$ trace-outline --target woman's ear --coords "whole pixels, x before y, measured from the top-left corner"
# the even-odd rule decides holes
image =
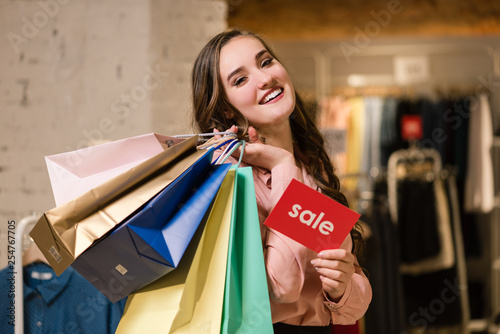
[[[225,111],[225,117],[228,119],[233,119],[234,117],[234,112],[232,111]]]

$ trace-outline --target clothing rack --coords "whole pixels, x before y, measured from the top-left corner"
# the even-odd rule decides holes
[[[24,334],[24,297],[23,284],[24,280],[23,275],[23,261],[24,245],[26,237],[38,220],[38,216],[33,215],[25,217],[20,221],[16,229],[15,242],[15,300],[15,334]]]
[[[488,94],[489,92],[483,87],[475,87],[471,85],[465,85],[461,86],[451,83],[444,85],[436,85],[429,90],[428,88],[425,94],[420,92],[421,88],[417,85],[404,85],[383,84],[360,86],[336,86],[332,88],[330,93],[327,98],[333,96],[355,97],[359,96],[363,97],[368,96],[393,97],[415,99],[423,96],[441,98],[451,98],[465,96],[474,96],[480,93]]]
[[[458,191],[456,187],[455,176],[455,171],[447,169],[442,169],[441,157],[438,151],[434,149],[419,148],[415,142],[412,142],[409,149],[398,150],[391,154],[388,163],[387,179],[388,183],[388,198],[390,215],[394,224],[398,224],[398,196],[397,185],[398,181],[405,178],[418,177],[422,178],[427,181],[435,182],[439,180],[449,180],[446,183],[446,190],[450,197],[453,197],[454,202],[458,204]],[[464,249],[460,216],[458,207],[453,207],[450,214],[454,218],[450,220],[453,233],[454,257],[456,260],[456,268],[458,276],[458,286],[462,317],[461,322],[462,333],[465,334],[471,333],[469,324],[470,320],[470,310],[468,294],[468,289],[467,268]],[[403,165],[407,168],[403,173],[399,167]],[[417,172],[417,175],[412,175],[412,170]],[[401,266],[402,273],[404,268]]]

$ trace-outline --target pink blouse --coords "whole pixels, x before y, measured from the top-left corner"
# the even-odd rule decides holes
[[[364,315],[371,300],[372,294],[370,283],[360,268],[356,266],[356,270],[347,286],[345,294],[337,303],[329,301],[326,294],[323,290],[319,275],[312,265],[311,260],[317,258],[317,253],[263,224],[265,220],[285,190],[292,178],[296,179],[314,189],[319,190],[312,177],[306,173],[305,168],[299,169],[296,165],[286,164],[280,164],[270,172],[261,168],[252,166],[264,251],[271,305],[273,323],[280,322],[292,325],[313,326],[325,326],[330,323],[346,325],[353,324]],[[349,234],[340,248],[352,250],[352,240]]]

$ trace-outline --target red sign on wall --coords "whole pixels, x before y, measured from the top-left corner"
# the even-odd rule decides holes
[[[402,130],[402,138],[405,140],[418,140],[422,139],[423,135],[423,126],[422,117],[419,115],[403,115],[401,120]]]
[[[326,249],[338,249],[343,242],[360,216],[359,214],[321,193],[294,179],[291,182],[274,208],[264,223],[268,227],[272,228],[281,233],[302,244],[315,252],[319,252]]]

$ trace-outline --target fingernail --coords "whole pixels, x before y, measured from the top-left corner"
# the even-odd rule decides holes
[[[311,260],[311,263],[314,267],[316,265],[317,261],[315,260]]]
[[[322,253],[321,251],[319,254],[318,252],[318,257],[323,257],[324,255],[323,251]]]

